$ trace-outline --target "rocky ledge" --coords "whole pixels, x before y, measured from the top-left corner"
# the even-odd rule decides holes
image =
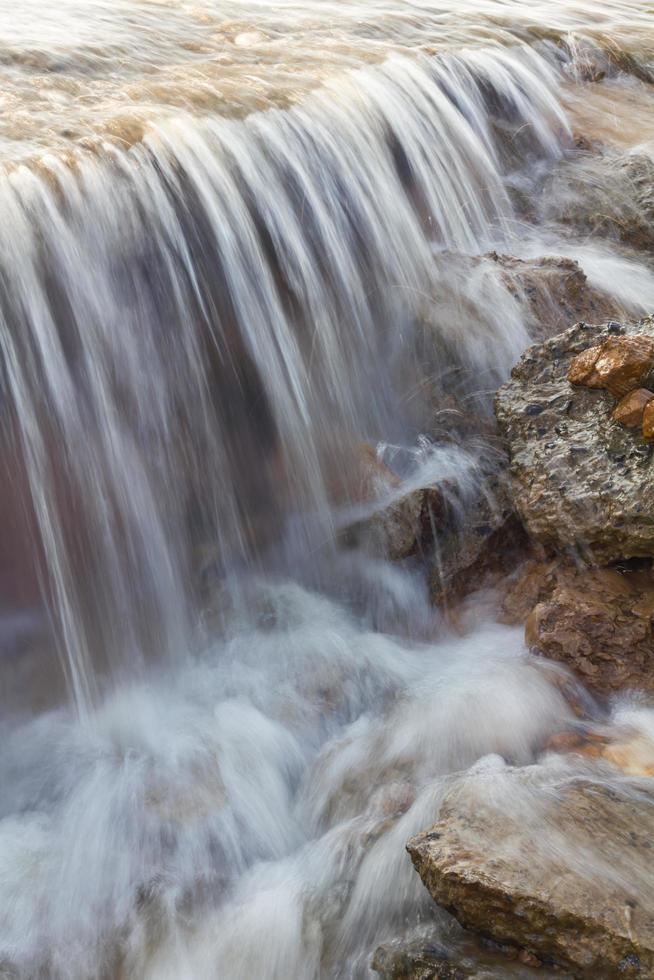
[[[526,769],[472,775],[460,782],[445,800],[438,824],[408,842],[411,859],[434,900],[453,913],[463,925],[526,950],[546,964],[570,970],[575,977],[648,978],[654,976],[654,880],[650,874],[652,839],[654,835],[654,801],[647,786],[605,785],[563,775],[555,768],[536,766]]]
[[[654,742],[650,726],[620,730],[608,709],[607,697],[635,691],[639,705],[654,692],[654,386],[654,316],[633,323],[579,324],[527,350],[494,401],[499,431],[509,461],[505,522],[513,509],[524,529],[525,548],[504,590],[502,617],[508,623],[525,623],[526,646],[534,652],[564,664],[584,682],[578,703],[570,699],[578,719],[575,730],[560,732],[534,751],[538,764],[515,770],[499,759],[454,778],[435,825],[407,843],[415,867],[434,900],[452,914],[464,928],[501,948],[512,948],[521,968],[577,978],[649,978],[654,976],[654,876],[652,872],[654,825]],[[426,980],[494,976],[476,956],[455,962],[424,944],[379,949],[373,965],[386,980]]]

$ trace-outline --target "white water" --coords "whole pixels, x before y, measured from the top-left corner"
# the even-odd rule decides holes
[[[528,342],[528,308],[510,294],[486,251],[571,254],[598,286],[616,277],[615,295],[624,306],[647,311],[654,281],[645,261],[565,236],[559,227],[525,228],[514,216],[506,186],[536,183],[571,149],[569,126],[556,94],[560,79],[550,49],[478,49],[434,58],[390,58],[384,64],[333,79],[294,108],[251,115],[245,121],[181,116],[160,121],[128,151],[77,152],[73,161],[53,156],[11,171],[0,184],[0,325],[9,431],[3,440],[25,519],[32,560],[24,574],[41,580],[71,703],[28,717],[23,699],[7,696],[0,759],[0,968],[21,979],[284,980],[367,976],[374,946],[422,927],[455,945],[457,930],[430,902],[404,851],[407,838],[436,820],[440,798],[455,777],[491,754],[520,765],[538,760],[548,737],[574,720],[555,669],[526,657],[520,631],[497,625],[489,597],[474,599],[459,634],[430,606],[419,561],[396,565],[336,546],[335,528],[362,508],[353,483],[358,443],[381,443],[407,483],[454,486],[461,509],[481,491],[492,453],[480,435],[459,445],[434,425],[441,399],[453,392],[479,413]],[[209,597],[198,573],[213,566]],[[651,724],[646,707],[630,723]]]

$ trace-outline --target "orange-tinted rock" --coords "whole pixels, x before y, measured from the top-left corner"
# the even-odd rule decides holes
[[[651,405],[647,405],[644,410],[642,420],[642,433],[644,438],[649,439],[654,438],[654,401]]]
[[[644,335],[611,336],[598,347],[593,347],[575,357],[570,366],[567,379],[573,384],[609,390],[615,397],[622,397],[637,387],[654,364],[654,338]]]
[[[614,410],[611,417],[617,422],[627,427],[640,428],[643,422],[643,417],[645,409],[648,403],[654,399],[654,393],[645,388],[638,388],[623,397]]]
[[[591,729],[587,731],[569,731],[558,733],[550,738],[546,746],[547,750],[559,753],[571,753],[590,758],[600,758],[630,776],[654,776],[654,742],[642,732],[633,730],[624,730],[595,732]]]
[[[614,569],[583,569],[547,566],[544,572],[539,600],[528,617],[525,628],[526,644],[535,652],[568,665],[592,690],[603,694],[627,688],[654,691],[654,636],[652,625],[654,614],[654,574],[651,570],[620,572]]]
[[[568,379],[572,384],[579,385],[586,385],[591,376],[597,360],[601,352],[601,346],[593,346],[583,351],[574,358],[570,366],[568,373]]]

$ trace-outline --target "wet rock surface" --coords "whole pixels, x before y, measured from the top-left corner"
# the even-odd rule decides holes
[[[654,317],[626,326],[613,322],[602,327],[580,323],[548,341],[527,350],[512,373],[511,380],[499,390],[494,403],[499,430],[509,450],[512,494],[519,514],[529,534],[540,543],[558,553],[580,556],[594,564],[605,565],[617,560],[654,555],[654,511],[650,490],[654,473],[654,447],[641,436],[615,422],[611,416],[616,401],[607,391],[571,386],[567,375],[574,357],[617,337],[654,338]]]
[[[348,475],[347,497],[352,501],[349,518],[345,514],[342,538],[345,543],[364,547],[368,552],[396,561],[406,558],[415,551],[419,537],[424,494],[423,489],[405,489],[399,476],[379,458],[374,447],[368,444],[361,444],[353,455],[353,464]]]
[[[646,407],[654,398],[654,393],[645,388],[638,388],[625,395],[619,402],[612,414],[613,420],[629,428],[642,428],[644,415]]]
[[[461,521],[451,500],[437,490],[425,490],[422,514],[421,547],[429,562],[429,584],[431,597],[436,604],[447,605],[490,582],[498,575],[505,574],[528,550],[528,542],[522,525],[517,516],[504,475],[499,470],[482,488],[473,501],[466,501],[465,521]]]
[[[611,569],[583,570],[560,568],[554,573],[551,593],[535,605],[527,621],[525,633],[527,647],[551,659],[565,663],[593,690],[604,693],[630,688],[654,691],[654,639],[652,628],[654,613],[654,577],[651,572],[621,573]]]
[[[371,964],[374,971],[384,980],[469,980],[530,980],[537,977],[541,980],[565,980],[570,975],[542,968],[542,963],[533,955],[515,948],[486,943],[485,948],[471,937],[465,945],[446,948],[438,942],[418,941],[389,943],[379,947],[376,951]]]
[[[587,349],[573,359],[568,372],[568,379],[572,384],[607,390],[616,397],[621,399],[634,391],[651,369],[654,362],[654,338],[645,335],[638,334],[631,336],[610,336],[600,344]]]
[[[525,633],[526,644],[532,651],[567,665],[593,692],[605,694],[631,688],[654,692],[654,573],[651,568],[618,570],[614,568],[595,569],[570,566],[554,562],[529,562],[506,593],[503,602],[504,619],[509,622],[526,622]]]
[[[547,185],[544,196],[544,216],[563,222],[580,234],[601,236],[625,243],[635,249],[648,251],[654,248],[654,160],[646,154],[631,153],[624,155],[607,155],[602,158],[589,154],[587,161],[577,160],[573,165],[568,162],[562,164]]]
[[[512,943],[548,963],[568,969],[575,977],[644,978],[654,975],[654,888],[651,876],[651,839],[654,832],[654,799],[648,782],[597,783],[561,775],[543,765],[526,769],[470,775],[455,787],[445,800],[438,823],[407,844],[413,863],[433,898],[455,915],[464,926],[504,942]]]
[[[620,319],[626,311],[622,309],[615,299],[590,285],[586,275],[577,261],[562,256],[545,256],[533,259],[522,259],[493,252],[488,256],[502,269],[502,278],[509,291],[516,299],[525,301],[530,319],[529,324],[531,337],[535,340],[545,340],[577,321],[601,322],[610,319]]]

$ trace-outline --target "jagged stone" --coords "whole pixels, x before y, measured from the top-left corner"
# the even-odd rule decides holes
[[[381,945],[375,952],[372,962],[372,968],[384,980],[530,980],[537,977],[541,980],[566,980],[570,975],[543,969],[541,961],[525,950],[518,950],[514,947],[486,942],[482,945],[472,934],[468,934],[467,941],[444,944],[438,941],[415,940],[407,942],[398,941]]]
[[[511,380],[499,390],[495,402],[498,427],[509,451],[512,496],[517,510],[529,534],[546,548],[587,558],[589,562],[602,565],[621,559],[654,555],[654,501],[650,492],[654,477],[654,446],[636,433],[615,423],[610,416],[615,403],[607,392],[569,385],[567,375],[573,358],[591,346],[600,346],[609,338],[638,335],[654,339],[654,317],[625,326],[615,323],[600,327],[581,323],[548,341],[527,350],[512,373]]]
[[[591,388],[606,389],[615,396],[621,398],[634,390],[651,369],[654,362],[654,337],[643,335],[609,337],[600,345],[591,347],[574,358],[568,372],[568,380],[573,384]]]
[[[645,406],[642,417],[642,434],[644,438],[649,440],[654,438],[654,406],[651,407]]]
[[[510,293],[524,302],[529,316],[529,329],[533,340],[543,340],[559,332],[573,322],[580,321],[600,322],[611,319],[618,319],[630,314],[612,296],[590,285],[586,275],[577,261],[562,256],[545,256],[532,259],[522,259],[493,252],[488,255],[502,270],[502,278]]]
[[[544,218],[560,220],[582,235],[604,236],[624,243],[634,248],[648,251],[654,248],[654,160],[646,154],[631,153],[622,155],[589,156],[588,160],[563,161],[545,188],[543,199]]]

